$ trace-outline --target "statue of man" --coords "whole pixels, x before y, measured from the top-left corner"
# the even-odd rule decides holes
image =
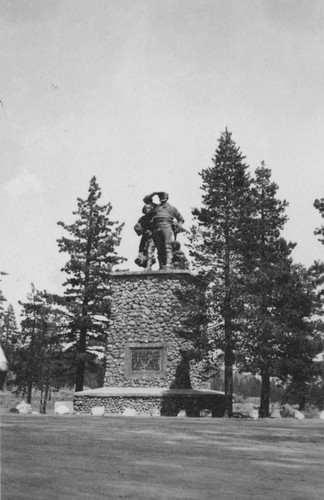
[[[145,204],[142,210],[143,215],[138,221],[134,227],[136,234],[141,237],[139,248],[139,252],[135,262],[138,266],[143,267],[149,271],[156,260],[154,259],[155,248],[152,235],[153,227],[152,223],[153,211],[156,205],[152,203],[150,204]]]
[[[153,204],[153,198],[156,194],[159,198],[160,204],[155,206],[153,210],[152,223],[152,228],[153,240],[158,252],[158,258],[160,266],[160,269],[169,268],[173,268],[173,251],[172,247],[173,235],[181,230],[181,227],[184,222],[183,218],[177,209],[168,203],[168,194],[164,192],[155,192],[144,197],[144,203],[149,204]]]

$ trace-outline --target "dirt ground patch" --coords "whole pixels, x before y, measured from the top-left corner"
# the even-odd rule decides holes
[[[63,416],[17,415],[1,415],[2,465],[2,500],[115,499],[121,498],[134,499],[256,499],[271,500],[275,498],[301,500],[322,499],[324,490],[323,468],[324,446],[324,425],[323,421],[267,420],[250,421],[217,419],[120,417]]]

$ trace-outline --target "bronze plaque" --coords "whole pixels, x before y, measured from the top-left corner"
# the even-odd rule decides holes
[[[132,363],[131,365],[132,371],[141,371],[145,370],[154,371],[161,371],[161,353],[162,355],[161,349],[151,349],[137,348],[132,350]]]
[[[138,342],[136,343],[130,343],[125,345],[125,375],[131,378],[166,377],[167,357],[167,345],[162,343],[142,343]]]

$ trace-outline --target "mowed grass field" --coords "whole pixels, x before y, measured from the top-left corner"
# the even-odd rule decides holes
[[[2,500],[115,499],[218,499],[307,500],[324,498],[324,422],[319,420],[296,421],[292,419],[247,421],[248,420],[129,417],[111,417],[36,415],[9,415],[1,415]]]

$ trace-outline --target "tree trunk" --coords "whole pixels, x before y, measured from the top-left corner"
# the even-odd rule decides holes
[[[76,378],[75,391],[78,392],[83,390],[84,381],[85,363],[84,359],[78,359],[77,363],[76,372]]]
[[[228,364],[225,364],[225,381],[224,379],[225,387],[225,410],[224,417],[228,417],[228,418],[232,417],[233,413],[233,369],[232,365]]]
[[[259,417],[261,418],[265,418],[270,416],[269,406],[270,398],[270,377],[268,369],[264,369],[261,374],[261,393],[260,400]]]
[[[43,396],[44,392],[43,391],[43,387],[40,392],[40,397],[39,410],[41,414],[42,412],[43,400]]]
[[[306,384],[304,381],[299,388],[299,407],[299,411],[301,411],[305,410],[306,400]]]
[[[225,320],[225,341],[224,364],[224,386],[225,392],[225,410],[224,417],[232,417],[233,413],[233,358],[232,339],[232,335],[231,326],[228,320]]]
[[[75,391],[78,392],[83,390],[86,363],[85,362],[86,353],[87,331],[88,307],[88,297],[86,292],[83,300],[82,311],[82,315],[80,327],[80,336],[79,341],[77,362],[76,373],[76,380]],[[84,290],[86,291],[88,287],[89,283],[90,269],[91,260],[92,238],[93,206],[90,207],[89,222],[89,233],[87,242],[86,257],[86,261],[84,281]]]
[[[224,311],[223,315],[224,319],[224,332],[225,336],[224,357],[224,369],[225,401],[225,410],[224,417],[232,417],[233,413],[233,341],[233,337],[231,319],[231,304],[232,306],[231,291],[230,266],[230,259],[229,238],[227,225],[226,224],[225,233],[226,244],[225,253],[224,278],[225,289],[224,306]],[[228,213],[226,217],[228,219]]]
[[[77,358],[76,375],[76,380],[75,391],[78,392],[83,390],[85,370],[85,365],[86,343],[86,337],[87,331],[85,326],[81,326],[80,333],[79,346]]]
[[[27,390],[27,404],[31,404],[32,396],[32,384],[29,384]]]
[[[45,414],[46,414],[47,403],[49,390],[49,385],[47,384],[46,383],[44,393],[42,390],[43,396],[41,406],[40,413]]]

